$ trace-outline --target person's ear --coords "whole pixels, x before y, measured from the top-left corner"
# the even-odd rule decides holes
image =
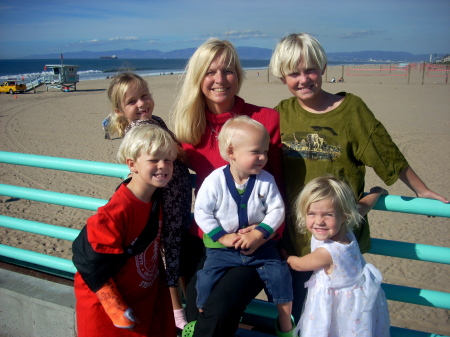
[[[285,77],[280,77],[280,81],[281,80],[283,84],[287,84],[286,83]]]
[[[133,159],[129,158],[126,159],[126,164],[129,168],[132,173],[138,173],[136,165],[136,163]]]
[[[123,114],[119,109],[115,108],[114,110],[116,114],[123,116]]]
[[[324,66],[322,71],[321,73],[322,77],[325,73],[326,67],[327,69],[327,64],[324,65],[326,66]]]
[[[227,150],[227,154],[230,160],[234,160],[234,150],[232,145],[230,145]]]

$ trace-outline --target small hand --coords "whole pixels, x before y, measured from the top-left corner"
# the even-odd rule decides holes
[[[246,255],[250,255],[254,253],[260,246],[264,244],[264,243],[268,241],[264,238],[263,233],[258,230],[255,230],[251,232],[246,234],[241,235],[241,237],[244,237],[244,240],[247,240],[246,250],[241,250],[241,254]]]
[[[444,197],[443,197],[436,193],[428,189],[427,190],[421,193],[422,194],[417,194],[417,197],[421,198],[425,198],[430,199],[437,200],[442,202],[448,204],[450,203],[450,201]],[[427,215],[428,218],[435,218],[435,216],[433,216]]]
[[[242,234],[238,235],[239,239],[235,244],[235,249],[238,249],[243,250],[247,252],[250,251],[257,241],[261,238],[262,238],[262,233],[259,231],[253,231],[245,234]]]
[[[446,198],[428,189],[427,190],[419,194],[416,195],[421,198],[425,198],[437,200],[447,204],[450,203],[450,201]]]
[[[140,323],[136,316],[135,316],[133,311],[131,308],[127,308],[123,315],[125,318],[137,324],[139,324]],[[120,326],[115,324],[116,327],[126,329],[133,331],[135,326],[136,325],[124,326]]]
[[[231,234],[226,234],[217,240],[218,242],[227,247],[235,247],[235,243],[239,240],[240,237],[235,233],[229,233]]]
[[[239,230],[238,233],[241,234],[245,234],[250,232],[254,230],[258,225],[259,224],[253,224]]]
[[[385,195],[389,195],[389,192],[383,188],[379,186],[375,186],[370,189],[369,194],[373,194],[377,193],[375,194]]]

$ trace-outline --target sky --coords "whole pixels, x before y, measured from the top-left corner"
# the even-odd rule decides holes
[[[164,51],[197,47],[211,36],[229,40],[236,46],[247,46],[273,49],[278,41],[287,34],[306,32],[317,38],[328,52],[345,52],[375,50],[380,51],[400,51],[415,54],[450,54],[450,0],[317,0],[313,1],[295,0],[227,0],[223,1],[207,0],[24,0],[12,1],[0,0],[0,59],[18,59],[35,54],[64,53],[83,50],[96,51],[120,50],[126,48],[145,50],[153,49]]]

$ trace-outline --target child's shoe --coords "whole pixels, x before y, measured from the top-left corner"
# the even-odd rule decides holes
[[[196,321],[192,321],[185,325],[185,326],[182,332],[182,337],[192,337],[194,332],[195,328]]]
[[[276,321],[276,335],[279,337],[294,337],[294,331],[296,327],[293,317],[291,317],[292,328],[291,330],[287,332],[283,332],[279,330],[279,326],[278,319]]]

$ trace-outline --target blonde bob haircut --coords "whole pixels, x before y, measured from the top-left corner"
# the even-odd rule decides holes
[[[290,74],[298,72],[298,68],[301,63],[306,68],[318,67],[322,72],[325,71],[327,63],[327,56],[322,46],[315,38],[308,34],[304,33],[298,34],[290,34],[279,41],[272,55],[269,66],[273,75],[279,78],[283,78]]]
[[[240,143],[245,143],[245,137],[248,137],[248,132],[247,132],[249,128],[254,128],[262,132],[268,144],[270,140],[270,136],[266,128],[259,122],[251,118],[246,115],[241,115],[230,119],[223,125],[218,137],[220,155],[224,160],[229,161],[229,152],[230,148],[233,148],[233,141],[235,146]]]
[[[235,67],[238,82],[237,91],[238,94],[245,77],[245,73],[241,65],[238,54],[232,43],[226,40],[220,40],[216,38],[211,38],[202,44],[195,52],[189,60],[182,78],[180,92],[172,110],[171,117],[175,133],[180,142],[187,143],[195,145],[199,143],[206,127],[206,118],[205,113],[206,101],[201,89],[204,78],[213,60],[219,55],[221,55],[220,61],[229,65]]]
[[[294,211],[295,213],[297,226],[300,233],[306,233],[306,218],[309,208],[312,203],[326,199],[331,200],[335,207],[341,212],[344,217],[345,221],[342,225],[345,231],[351,230],[359,226],[363,218],[359,213],[358,208],[354,194],[352,190],[347,183],[331,175],[327,175],[327,176],[316,178],[312,180],[307,184],[294,202]]]
[[[143,153],[154,155],[158,152],[166,153],[171,160],[175,160],[177,153],[177,145],[170,134],[159,126],[145,124],[147,125],[140,125],[133,128],[126,134],[119,148],[117,155],[118,163],[125,164],[127,159],[131,159],[135,162],[139,157]]]
[[[119,137],[123,137],[125,133],[125,130],[129,123],[128,119],[123,115],[119,115],[117,111],[123,112],[124,98],[128,90],[141,89],[146,90],[150,93],[147,82],[141,76],[131,73],[121,73],[112,80],[107,91],[107,95],[111,105],[112,110],[109,115],[110,121],[107,127],[107,131],[111,134],[117,133]]]

